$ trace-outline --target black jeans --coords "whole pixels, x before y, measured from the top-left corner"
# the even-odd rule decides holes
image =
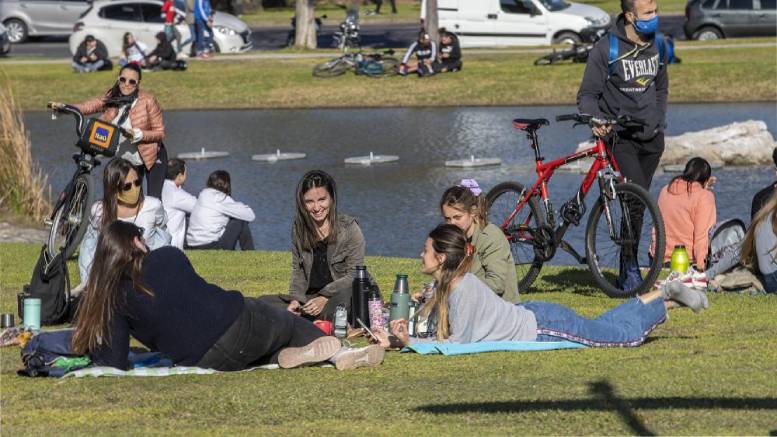
[[[649,191],[652,180],[664,150],[664,134],[660,133],[650,141],[639,141],[631,139],[619,137],[613,147],[612,152],[620,171],[628,180],[637,184]]]
[[[224,231],[220,239],[214,242],[199,246],[185,246],[189,249],[200,250],[235,250],[239,242],[241,250],[254,250],[254,244],[252,234],[250,230],[248,222],[241,220],[230,218]]]
[[[339,293],[330,298],[320,314],[317,316],[302,315],[301,317],[309,320],[325,320],[334,322],[335,314],[337,306],[341,304],[345,305],[347,310],[350,311],[350,307],[351,293]],[[267,304],[285,311],[289,304],[294,298],[288,295],[270,295],[257,298]],[[308,300],[318,296],[317,294],[305,295]]]
[[[166,149],[163,144],[160,144],[157,160],[151,168],[152,169],[147,169],[145,165],[141,165],[138,170],[141,177],[145,176],[147,185],[146,194],[161,200],[162,189],[166,175],[168,161],[168,157]]]
[[[376,4],[375,14],[380,13],[380,10],[383,3],[383,0],[373,0]],[[392,13],[396,14],[397,12],[396,4],[395,0],[389,0],[392,9]]]
[[[282,349],[289,347],[298,347],[306,345],[325,334],[309,321],[295,316],[287,311],[273,307],[255,298],[246,297],[244,309],[233,324],[205,354],[196,365],[200,367],[225,371],[241,370],[256,365],[277,364],[277,356]]]

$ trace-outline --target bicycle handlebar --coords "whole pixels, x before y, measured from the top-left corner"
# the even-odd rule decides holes
[[[47,103],[47,107],[53,111],[64,113],[68,113],[72,115],[76,118],[76,129],[79,137],[81,137],[83,133],[84,125],[84,117],[82,113],[78,109],[73,106],[69,105],[65,105],[57,108],[53,107],[51,103]]]
[[[645,121],[641,119],[627,115],[622,115],[615,118],[603,117],[598,117],[588,114],[564,114],[556,117],[556,121],[574,121],[581,124],[586,124],[592,127],[607,125],[619,125],[623,126],[628,125],[635,125],[644,126],[648,124]]]

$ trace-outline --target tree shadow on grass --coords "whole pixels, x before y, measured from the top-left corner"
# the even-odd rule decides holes
[[[530,287],[530,291],[546,292],[550,291],[563,292],[571,292],[579,295],[588,296],[597,295],[603,293],[599,287],[595,283],[590,271],[578,268],[569,268],[548,274],[541,274],[540,280],[551,284],[553,288],[550,290],[543,289],[542,285],[535,283],[533,287]]]
[[[418,407],[418,411],[434,414],[501,413],[556,411],[574,412],[579,411],[608,411],[617,414],[623,423],[636,435],[657,435],[647,427],[642,419],[633,410],[680,409],[773,410],[777,410],[777,398],[771,397],[754,398],[718,397],[714,398],[704,397],[673,397],[623,398],[618,395],[612,385],[606,379],[589,383],[589,399],[554,400],[540,401],[507,401],[429,405]],[[775,431],[770,431],[770,435],[775,435]]]

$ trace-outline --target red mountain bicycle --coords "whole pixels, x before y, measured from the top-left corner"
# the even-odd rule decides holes
[[[543,264],[553,258],[559,248],[569,253],[581,264],[588,264],[595,281],[609,297],[633,296],[650,290],[658,277],[663,256],[651,257],[652,253],[663,254],[665,247],[665,233],[663,221],[657,206],[648,192],[640,186],[624,180],[608,147],[602,138],[596,138],[594,147],[546,163],[541,155],[537,132],[541,127],[551,124],[545,119],[515,119],[512,126],[526,132],[535,155],[537,180],[529,189],[517,182],[501,182],[487,193],[490,220],[502,228],[510,244],[517,270],[519,291],[527,290],[538,276]],[[558,212],[559,224],[550,199],[547,186],[555,171],[562,166],[593,156],[593,162],[574,197],[562,205]],[[585,232],[585,256],[581,256],[563,237],[570,225],[578,226],[586,211],[585,197],[595,182],[599,183],[599,196],[590,213]],[[634,127],[644,125],[642,121],[626,116],[615,119],[598,118],[582,114],[559,115],[556,121],[576,121],[575,125]]]

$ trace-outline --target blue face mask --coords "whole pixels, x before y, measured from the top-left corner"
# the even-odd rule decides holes
[[[637,32],[644,35],[651,35],[656,33],[658,27],[659,19],[658,14],[652,18],[647,20],[642,20],[638,19],[632,24]]]

